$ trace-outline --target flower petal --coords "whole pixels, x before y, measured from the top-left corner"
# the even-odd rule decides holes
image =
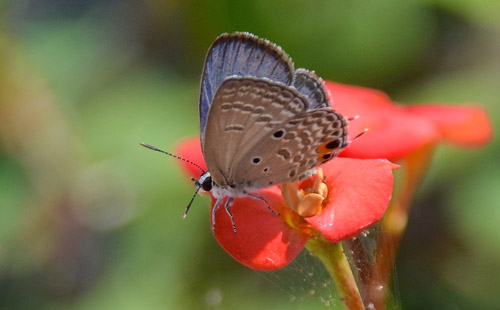
[[[400,158],[439,138],[440,134],[433,122],[423,117],[409,113],[391,102],[390,98],[383,92],[373,89],[330,82],[325,82],[326,86],[330,91],[333,102],[333,107],[340,112],[347,118],[359,116],[348,123],[348,136],[351,141],[354,137],[368,129],[367,132],[341,152],[340,156],[355,158],[384,158],[395,160]]]
[[[263,202],[249,197],[234,198],[233,206],[229,208],[233,214],[238,234],[234,234],[230,218],[224,208],[224,201],[215,213],[215,238],[219,243],[234,259],[251,268],[261,270],[276,270],[289,264],[301,251],[309,237],[307,233],[291,228],[286,222],[285,218],[290,211],[283,201],[280,190],[276,185],[258,192],[257,195],[266,199],[273,209],[280,213],[280,216],[273,215]],[[203,156],[201,149],[199,138],[193,138],[184,141],[177,148],[177,154],[205,168]],[[201,171],[193,165],[183,161],[182,166],[188,175],[199,178]],[[212,209],[215,201],[212,197]]]
[[[390,160],[397,160],[414,151],[440,138],[439,132],[434,124],[427,119],[404,112],[400,109],[395,108],[382,111],[373,112],[369,114],[359,113],[360,117],[349,123],[348,128],[349,135],[352,143],[339,155],[343,157],[360,158],[386,158]],[[364,131],[367,127],[367,132],[353,142],[352,136]]]
[[[439,129],[445,142],[460,146],[468,147],[481,146],[485,144],[491,140],[493,132],[491,123],[485,110],[478,106],[425,105],[406,106],[406,110],[412,113],[426,118],[432,121]]]
[[[306,221],[312,225],[331,241],[336,242],[350,238],[358,234],[364,229],[380,220],[386,210],[392,194],[393,184],[393,178],[392,169],[399,167],[386,160],[368,160],[337,158],[321,166],[326,177],[325,181],[329,189],[328,201],[322,212],[315,216],[306,218]]]
[[[338,83],[329,81],[325,81],[325,85],[330,93],[332,102],[332,107],[349,117],[355,116],[360,107],[364,109],[377,109],[391,107],[392,103],[390,97],[385,93],[379,90],[358,86]]]
[[[289,264],[300,253],[309,237],[307,233],[294,229],[288,225],[284,219],[289,209],[285,204],[281,196],[281,192],[277,185],[260,191],[256,195],[264,198],[280,215],[274,215],[267,208],[264,202],[248,197],[235,198],[233,206],[229,208],[233,214],[237,232],[234,234],[230,218],[221,204],[215,215],[215,237],[221,246],[237,261],[251,268],[261,270],[274,270],[282,268]],[[213,199],[212,208],[215,201]]]

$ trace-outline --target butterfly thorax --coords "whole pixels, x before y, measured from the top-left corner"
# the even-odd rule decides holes
[[[214,198],[219,199],[219,198],[228,197],[241,197],[246,196],[249,194],[248,193],[256,191],[258,189],[253,188],[241,187],[221,187],[214,183],[211,192]]]
[[[256,191],[258,188],[251,187],[234,184],[224,184],[218,185],[213,179],[209,171],[207,171],[201,175],[198,181],[199,186],[205,191],[211,193],[213,197],[217,199],[225,197],[240,197],[245,196],[249,193]]]

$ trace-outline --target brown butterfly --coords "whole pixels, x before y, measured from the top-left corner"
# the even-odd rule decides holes
[[[294,64],[287,54],[277,45],[246,32],[219,35],[209,50],[204,64],[199,105],[200,135],[202,150],[208,171],[204,171],[199,180],[194,180],[198,188],[210,192],[217,199],[212,212],[212,223],[215,224],[215,212],[226,197],[225,207],[233,223],[233,228],[236,233],[235,223],[229,210],[234,197],[247,196],[264,201],[271,212],[275,213],[263,198],[252,194],[258,190],[276,184],[300,181],[314,174],[316,167],[336,156],[340,150],[347,145],[346,119],[330,107],[323,80],[307,69],[294,69]],[[143,145],[155,150],[159,149],[147,145]]]

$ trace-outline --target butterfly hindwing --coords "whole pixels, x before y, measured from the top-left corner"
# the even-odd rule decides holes
[[[253,147],[245,152],[236,154],[237,161],[235,161],[233,174],[236,182],[246,182],[245,186],[259,188],[281,183],[298,181],[310,176],[311,169],[335,157],[341,149],[347,145],[346,121],[342,116],[330,108],[321,108],[303,112],[283,122],[274,125],[271,131],[260,137]]]
[[[205,62],[201,83],[201,87],[199,107],[201,138],[203,141],[209,108],[218,89],[225,79],[231,76],[259,77],[265,77],[271,80],[287,84],[291,82],[294,70],[293,63],[286,53],[278,46],[267,40],[261,39],[249,33],[239,32],[229,34],[224,34],[218,37],[209,49]]]
[[[293,79],[291,85],[295,87],[299,92],[307,98],[310,104],[309,109],[315,109],[323,107],[328,107],[330,106],[328,93],[324,86],[324,81],[320,78],[313,72],[302,68],[298,68],[294,73]]]

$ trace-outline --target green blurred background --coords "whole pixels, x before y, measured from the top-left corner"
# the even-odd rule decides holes
[[[314,69],[322,78],[383,89],[399,102],[434,102],[479,103],[488,109],[495,126],[499,122],[500,48],[500,1],[490,0],[377,0],[322,1],[138,0],[0,0],[0,309],[318,309],[339,308],[338,296],[328,296],[332,285],[314,259],[305,254],[285,270],[270,273],[253,271],[233,261],[214,240],[210,230],[207,198],[197,198],[188,218],[182,221],[181,214],[194,191],[174,160],[146,150],[137,144],[142,141],[172,151],[181,139],[198,134],[197,104],[199,80],[206,51],[218,33],[247,30],[279,44],[291,55],[297,66]],[[440,147],[414,205],[396,268],[394,298],[406,309],[500,309],[500,173],[498,140],[477,151]]]

